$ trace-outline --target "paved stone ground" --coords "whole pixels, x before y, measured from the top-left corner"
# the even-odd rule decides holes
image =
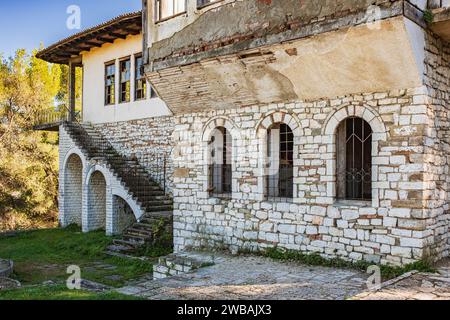
[[[415,273],[401,280],[386,286],[380,290],[373,292],[365,292],[354,297],[357,300],[450,300],[450,259],[445,259],[438,267],[438,274],[433,274]]]
[[[353,270],[327,268],[323,267],[310,267],[294,263],[278,262],[267,258],[247,256],[234,257],[228,256],[216,257],[216,265],[200,269],[192,273],[161,280],[144,279],[128,286],[117,290],[122,293],[157,300],[175,299],[186,300],[228,300],[232,299],[249,300],[255,299],[262,300],[272,299],[277,300],[304,300],[308,299],[321,300],[340,300],[350,298],[367,289],[366,283],[367,275]]]

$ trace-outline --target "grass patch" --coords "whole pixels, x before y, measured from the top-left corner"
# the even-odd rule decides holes
[[[366,272],[368,267],[374,265],[374,263],[364,261],[354,262],[347,261],[339,258],[328,259],[323,257],[318,254],[306,254],[298,251],[290,250],[285,250],[278,248],[269,248],[262,253],[263,256],[278,260],[299,262],[306,265],[331,267],[336,268],[348,268],[355,269]],[[388,280],[399,276],[407,272],[415,270],[422,272],[435,272],[435,270],[430,263],[423,261],[419,261],[402,267],[382,265],[378,265],[380,268],[383,280]]]
[[[104,249],[111,243],[112,238],[106,236],[103,231],[84,233],[77,227],[72,226],[64,229],[53,229],[23,232],[13,237],[0,238],[0,257],[13,260],[15,264],[13,278],[20,281],[24,285],[36,285],[50,280],[57,283],[64,283],[68,276],[66,272],[68,266],[75,265],[80,266],[82,278],[115,287],[123,286],[128,281],[152,272],[152,265],[151,261],[132,260],[104,255]]]
[[[5,290],[0,293],[0,300],[142,300],[139,298],[121,294],[113,291],[101,293],[97,293],[80,290],[70,290],[61,284],[57,286],[40,286],[11,290]]]

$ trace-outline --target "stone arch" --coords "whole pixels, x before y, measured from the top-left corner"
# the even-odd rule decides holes
[[[344,120],[350,117],[357,117],[361,118],[367,122],[371,126],[373,133],[373,141],[386,141],[388,137],[388,132],[380,115],[372,108],[368,106],[360,107],[362,106],[347,106],[340,109],[329,115],[325,122],[325,125],[323,130],[323,134],[327,136],[334,135],[340,123]]]
[[[226,117],[216,117],[211,119],[205,124],[205,125],[203,129],[202,141],[205,142],[209,142],[209,141],[214,130],[218,127],[223,127],[227,129],[230,133],[233,138],[233,140],[239,139],[240,137],[240,133],[237,127],[233,121]]]
[[[64,161],[62,186],[63,192],[62,202],[63,210],[62,225],[67,226],[73,224],[80,226],[82,226],[82,211],[83,177],[83,171],[84,167],[83,158],[76,152],[69,152]]]
[[[302,135],[303,133],[301,128],[299,119],[295,115],[282,110],[283,111],[277,110],[279,111],[274,111],[266,115],[258,124],[256,128],[256,138],[258,142],[258,196],[259,200],[264,200],[266,197],[266,192],[267,182],[266,177],[268,173],[267,162],[267,150],[268,130],[278,124],[286,124],[292,132],[294,136],[294,151],[293,155],[294,167],[297,165],[299,156],[298,140]],[[298,185],[293,182],[293,197],[296,197],[298,193]],[[295,180],[295,173],[293,179]]]
[[[91,231],[103,229],[106,230],[107,204],[107,176],[100,170],[92,170],[92,172],[88,175],[87,180],[87,230]]]
[[[206,192],[209,188],[209,165],[211,156],[209,150],[209,143],[214,133],[217,128],[224,128],[228,131],[231,136],[232,140],[232,145],[231,162],[232,172],[235,172],[237,164],[239,152],[238,151],[239,140],[241,139],[240,131],[233,121],[226,117],[221,116],[219,117],[215,117],[211,119],[207,122],[203,128],[202,137],[202,145],[204,157],[204,173],[205,177],[204,182],[204,189]],[[232,183],[232,193],[236,192],[238,188],[236,179],[232,177],[231,179]]]
[[[274,125],[279,123],[283,123],[289,126],[293,132],[295,137],[301,137],[302,133],[300,122],[296,115],[283,111],[275,111],[266,115],[257,125],[256,135],[258,139],[266,139],[267,130]]]
[[[142,210],[132,198],[130,194],[126,193],[122,188],[122,190],[118,188],[113,188],[112,193],[113,196],[116,196],[122,198],[128,205],[132,210],[136,220],[138,220],[142,217],[143,213]]]
[[[135,211],[132,207],[134,205],[130,201],[123,197],[119,195],[113,193],[112,198],[113,205],[112,209],[113,219],[113,234],[121,234],[129,227],[138,221]]]
[[[347,106],[339,109],[333,113],[330,114],[326,120],[323,130],[323,141],[328,144],[327,151],[328,155],[324,156],[327,158],[327,175],[323,178],[327,181],[327,197],[329,197],[331,203],[335,201],[337,197],[337,182],[336,135],[339,125],[345,120],[351,117],[361,118],[369,124],[372,130],[372,158],[379,156],[379,142],[388,140],[388,132],[381,117],[374,109],[369,106]],[[378,166],[373,163],[372,166],[372,207],[379,207],[379,188],[376,187],[378,180]]]

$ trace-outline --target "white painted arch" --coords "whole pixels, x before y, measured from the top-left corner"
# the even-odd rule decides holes
[[[350,117],[357,117],[361,118],[367,122],[371,126],[373,133],[373,141],[386,141],[388,138],[388,132],[381,117],[372,107],[367,105],[363,106],[349,106],[343,107],[332,113],[328,117],[325,122],[325,125],[323,131],[323,135],[334,135],[340,123],[344,120]]]
[[[143,215],[144,214],[142,210],[133,199],[131,195],[127,193],[121,188],[113,187],[111,192],[113,197],[116,196],[121,198],[129,205],[133,212],[137,221],[139,221],[139,220]]]

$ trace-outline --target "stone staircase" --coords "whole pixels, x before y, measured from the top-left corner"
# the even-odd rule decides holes
[[[106,251],[106,254],[114,256],[120,256],[133,254],[137,250],[148,245],[154,245],[156,244],[170,247],[172,246],[173,218],[172,212],[163,212],[155,213],[154,213],[144,215],[139,221],[127,228],[120,239],[114,239],[113,244],[108,247]]]
[[[155,182],[145,168],[141,165],[137,159],[125,156],[117,152],[111,144],[92,126],[88,124],[72,123],[67,122],[62,125],[66,131],[78,147],[89,161],[95,161],[104,166],[118,179],[124,188],[138,204],[144,213],[137,223],[134,224],[125,231],[122,239],[114,239],[114,245],[107,250],[111,253],[118,252],[129,252],[135,250],[144,245],[156,242],[167,233],[172,234],[173,212],[173,200],[157,182]]]

